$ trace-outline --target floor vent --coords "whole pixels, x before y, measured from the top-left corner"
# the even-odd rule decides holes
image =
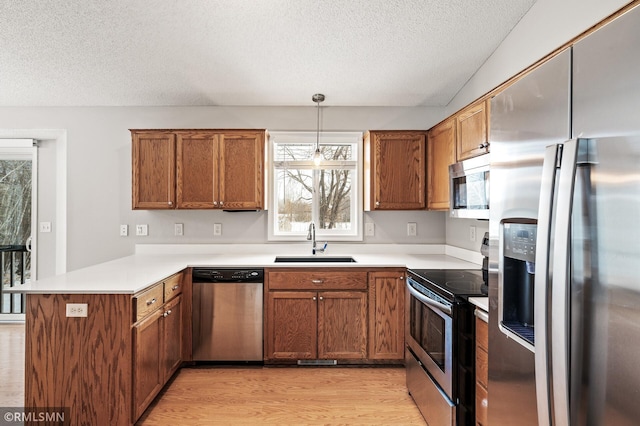
[[[324,366],[337,365],[337,360],[299,360],[298,359],[297,364],[303,366]]]

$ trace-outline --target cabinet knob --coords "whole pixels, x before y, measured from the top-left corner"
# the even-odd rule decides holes
[[[220,205],[222,206],[223,205],[223,201],[220,201]]]
[[[156,303],[156,299],[154,298],[146,302],[147,306],[149,306],[155,303]]]
[[[166,315],[169,315],[173,312],[170,310],[169,309],[166,313],[168,314]]]
[[[380,206],[380,202],[378,201],[376,201],[375,205],[378,206]]]
[[[404,279],[404,276],[400,276],[399,279],[402,280]]]
[[[323,280],[321,279],[312,279],[311,282],[315,284],[322,284],[323,282]]]
[[[179,285],[175,285],[172,287],[172,291],[174,291],[178,289],[179,287]]]
[[[213,203],[214,206],[217,206],[218,204],[217,200],[216,202],[215,200]]]
[[[316,296],[313,296],[312,300],[315,300],[313,301],[317,300]]]
[[[168,312],[164,312],[166,313],[163,313],[163,317],[165,317],[165,318],[169,315]]]
[[[484,147],[484,143],[480,144],[478,146],[479,149],[483,149]]]
[[[319,300],[322,301],[323,299],[322,295],[321,297],[320,295]]]
[[[172,201],[168,201],[168,205],[171,206],[172,205]]]

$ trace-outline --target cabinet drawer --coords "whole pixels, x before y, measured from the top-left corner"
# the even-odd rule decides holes
[[[164,280],[163,279],[164,289],[164,301],[166,302],[170,300],[174,297],[182,293],[182,279],[183,273],[178,273]]]
[[[480,385],[476,385],[476,423],[480,425],[487,425],[488,411],[488,395],[487,391],[484,387]]]
[[[481,348],[488,352],[488,324],[482,320],[476,318],[476,345]]]
[[[138,321],[143,318],[148,314],[154,311],[163,304],[163,291],[164,293],[163,285],[160,283],[155,285],[150,289],[133,297],[134,315],[134,322]]]
[[[367,289],[367,271],[338,271],[316,270],[305,270],[303,271],[270,271],[268,274],[269,289],[286,290],[343,290],[348,289],[359,290],[363,290]]]

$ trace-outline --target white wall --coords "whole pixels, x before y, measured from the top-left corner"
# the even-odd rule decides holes
[[[266,243],[267,225],[265,212],[232,213],[217,211],[131,211],[131,141],[129,128],[266,128],[272,130],[315,130],[317,116],[314,107],[129,107],[39,108],[0,108],[0,134],[19,134],[26,138],[31,134],[42,134],[44,129],[55,129],[66,136],[66,167],[63,171],[51,161],[62,161],[48,155],[43,157],[43,198],[39,209],[43,216],[39,220],[53,221],[54,230],[64,230],[67,246],[66,253],[56,253],[56,234],[38,234],[44,253],[39,253],[39,278],[56,272],[55,263],[66,254],[66,270],[72,270],[133,253],[135,243],[224,243],[228,242],[251,243]],[[425,108],[323,107],[322,131],[364,131],[370,129],[427,129],[439,120],[444,108]],[[366,215],[365,220],[376,223],[376,236],[366,238],[365,243],[445,243],[444,214],[439,212],[377,212]],[[52,206],[55,189],[51,170],[67,176],[65,205],[67,222],[54,216],[58,206]],[[136,237],[131,235],[135,224],[149,224],[150,237]],[[406,225],[409,221],[418,223],[418,236],[406,238]],[[173,223],[184,223],[184,237],[173,237]],[[213,238],[212,223],[223,223],[223,236]],[[130,237],[119,237],[119,224],[129,224]],[[53,142],[48,141],[43,146],[43,154]]]
[[[627,0],[538,0],[483,65],[457,94],[446,108],[446,114],[450,115],[488,92],[591,27],[631,2]]]

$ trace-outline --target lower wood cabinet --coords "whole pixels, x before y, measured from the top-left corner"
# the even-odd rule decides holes
[[[182,314],[181,310],[182,296],[178,295],[174,298],[134,325],[133,330],[133,379],[134,421],[139,418],[180,365],[182,361]]]
[[[405,284],[404,277],[406,272],[402,269],[369,273],[369,358],[377,360],[403,360],[405,355],[404,338],[405,333],[404,302]]]
[[[479,318],[476,318],[476,405],[476,425],[487,425],[488,395],[488,327],[487,323]]]
[[[161,370],[161,352],[158,343],[162,341],[163,332],[161,319],[162,317],[162,311],[158,309],[136,325],[133,329],[133,386],[134,408],[134,419],[138,418],[161,389],[164,384],[164,376]]]
[[[381,270],[373,272],[355,268],[322,268],[307,270],[280,268],[265,272],[265,363],[288,363],[300,360],[334,360],[352,363],[367,363],[381,361],[402,361],[404,356],[404,270]]]
[[[69,418],[65,418],[65,424],[78,425],[133,425],[183,361],[183,273],[178,273],[137,294],[30,294],[26,299],[25,324],[25,408],[69,407]],[[86,304],[87,317],[69,317],[66,313],[67,304]]]

